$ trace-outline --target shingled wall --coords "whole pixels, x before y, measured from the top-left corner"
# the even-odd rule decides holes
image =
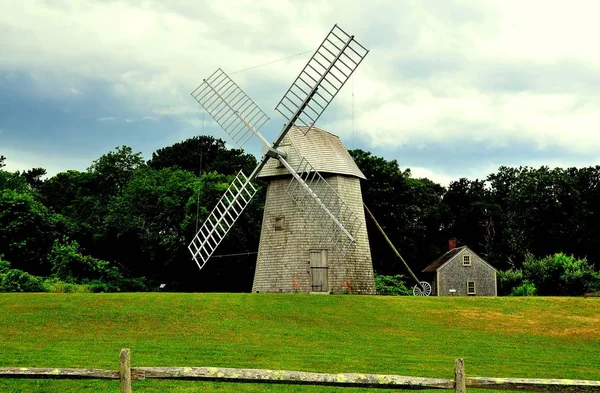
[[[343,257],[332,249],[323,236],[321,229],[306,217],[286,191],[291,176],[283,178],[270,178],[266,200],[253,287],[252,292],[282,292],[286,293],[299,292],[310,293],[312,289],[310,262],[310,250],[327,249],[328,271],[328,292],[335,293],[375,294],[374,276],[367,234],[359,179],[352,176],[334,175],[325,178],[363,222],[357,235],[357,241]],[[276,225],[283,225],[283,229],[276,231]]]

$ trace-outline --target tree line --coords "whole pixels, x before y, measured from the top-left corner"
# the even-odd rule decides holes
[[[163,283],[166,290],[187,291],[250,291],[258,245],[266,184],[258,180],[258,193],[216,252],[214,257],[200,272],[191,259],[187,246],[201,224],[239,170],[250,173],[257,163],[255,157],[237,149],[227,149],[224,141],[208,136],[197,136],[156,151],[148,161],[129,147],[122,146],[99,157],[84,171],[69,170],[47,178],[44,168],[13,172],[4,170],[5,157],[0,155],[0,290],[107,291],[157,290]],[[535,280],[544,275],[571,282],[561,294],[594,289],[600,281],[600,167],[556,168],[502,167],[484,179],[458,179],[446,187],[428,179],[413,177],[409,169],[401,169],[396,160],[388,160],[359,149],[349,152],[368,180],[361,183],[364,201],[416,274],[446,251],[449,238],[468,246],[501,271],[501,288],[505,293],[526,294],[548,294],[548,284]],[[375,271],[380,277],[406,274],[405,269],[368,217],[367,226]]]

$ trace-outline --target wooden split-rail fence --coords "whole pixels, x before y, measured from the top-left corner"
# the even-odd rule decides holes
[[[120,355],[120,366],[118,370],[63,368],[0,368],[0,378],[59,379],[120,379],[121,393],[132,393],[132,381],[152,378],[161,379],[211,381],[238,383],[262,383],[374,388],[385,389],[420,389],[449,389],[459,393],[464,393],[469,388],[477,388],[499,390],[548,392],[586,392],[600,393],[600,381],[587,380],[469,377],[465,373],[464,359],[455,359],[455,379],[442,379],[379,374],[345,373],[336,374],[277,370],[224,368],[214,367],[131,367],[130,349],[122,349]]]

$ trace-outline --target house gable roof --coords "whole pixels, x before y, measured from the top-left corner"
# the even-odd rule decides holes
[[[488,263],[476,253],[466,246],[461,246],[448,251],[439,258],[422,270],[422,272],[434,272],[438,270],[444,266],[458,254],[463,250],[468,250],[472,254],[477,256],[479,260],[480,260],[486,265],[495,271],[498,270]]]
[[[308,133],[304,134],[306,127],[293,126],[284,138],[278,148],[287,154],[286,161],[294,168],[298,167],[303,157],[313,166],[315,170],[321,173],[329,173],[353,176],[362,179],[366,179],[365,175],[361,172],[338,136],[313,126]],[[262,178],[284,176],[289,176],[290,174],[288,170],[280,165],[277,159],[270,159],[257,177]]]
[[[448,251],[425,268],[421,272],[434,272],[455,256],[462,250],[466,248],[466,246],[461,246]]]

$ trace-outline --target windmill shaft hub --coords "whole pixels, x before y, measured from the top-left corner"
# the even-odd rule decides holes
[[[268,157],[277,159],[282,158],[284,158],[284,160],[287,156],[288,155],[284,152],[275,148],[269,148],[266,154]]]

